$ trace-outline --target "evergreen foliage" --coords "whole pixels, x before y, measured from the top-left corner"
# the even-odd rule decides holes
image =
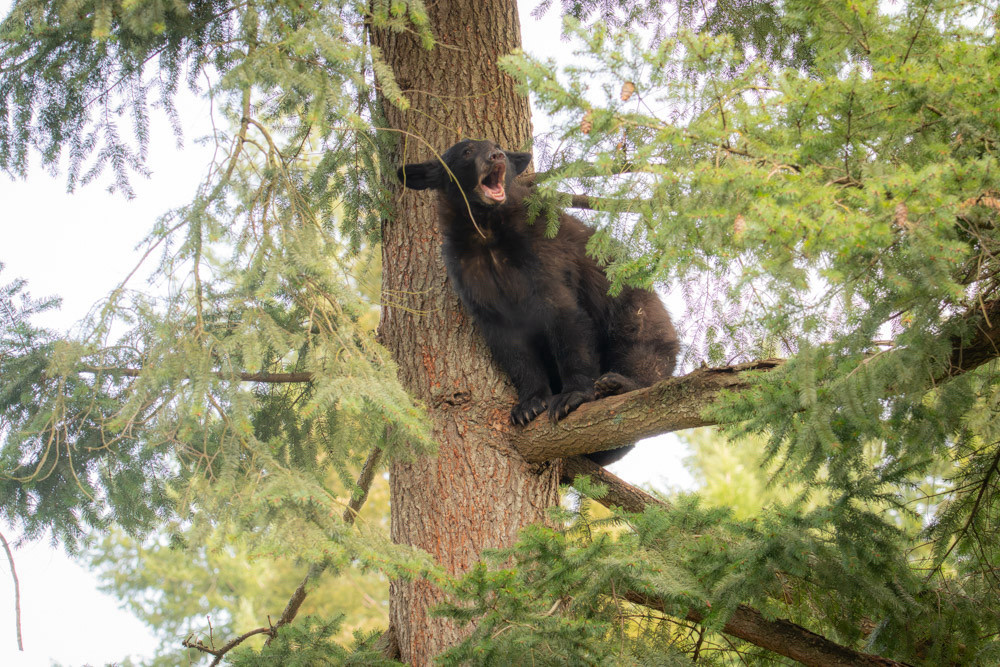
[[[926,0],[903,4],[837,1],[625,3],[561,2],[577,57],[567,66],[512,53],[501,64],[553,121],[532,213],[551,226],[569,187],[599,197],[591,253],[608,263],[613,286],[675,284],[684,297],[688,364],[789,356],[747,393],[725,398],[711,413],[731,437],[759,444],[760,460],[744,447],[727,450],[748,468],[763,466],[753,485],[782,490],[720,507],[718,492],[671,498],[669,507],[594,519],[587,501],[524,533],[519,543],[449,584],[454,597],[439,613],[477,625],[466,640],[441,657],[446,664],[507,662],[641,664],[769,662],[773,654],[721,638],[720,630],[741,603],[793,621],[848,646],[920,664],[988,664],[1000,661],[1000,563],[995,528],[1000,517],[1000,378],[995,360],[967,369],[957,352],[997,317],[1000,111],[997,2]],[[438,48],[421,1],[389,2],[21,0],[0,26],[0,169],[23,177],[34,154],[47,168],[67,170],[69,188],[99,180],[128,196],[130,178],[143,174],[150,115],[157,105],[176,121],[181,84],[209,97],[220,121],[212,137],[218,153],[193,201],[156,221],[145,247],[162,290],[133,288],[128,279],[95,309],[76,336],[38,329],[31,319],[57,302],[31,299],[19,279],[0,286],[0,515],[30,539],[49,533],[74,552],[85,538],[116,531],[105,552],[144,543],[207,561],[206,549],[225,544],[239,561],[264,557],[446,581],[426,554],[390,544],[383,529],[340,519],[362,460],[376,447],[397,460],[434,451],[424,415],[398,384],[395,365],[377,338],[379,225],[392,208],[382,181],[389,152],[379,105],[409,103],[365,33],[371,25],[418,34],[426,48]],[[283,626],[270,646],[233,652],[233,664],[378,664],[370,635],[345,650],[333,640],[340,626],[326,614]],[[150,608],[150,623],[169,628],[191,616],[189,608],[166,621]],[[582,478],[575,486],[586,499],[602,490]],[[150,582],[119,581],[118,590],[149,590]]]
[[[842,592],[837,632],[845,632],[865,614],[883,621],[867,641],[876,652],[917,660],[982,660],[976,651],[994,652],[995,627],[979,613],[941,627],[928,601],[948,598],[956,615],[972,590],[994,592],[976,604],[991,609],[997,597],[986,503],[997,497],[997,447],[990,406],[996,385],[994,363],[952,379],[954,345],[972,338],[970,327],[997,297],[994,231],[1000,206],[995,188],[1000,107],[996,106],[996,7],[962,2],[911,3],[897,9],[874,3],[784,3],[779,26],[797,37],[779,59],[741,34],[696,32],[683,25],[649,47],[636,33],[567,21],[566,28],[579,46],[574,65],[559,68],[523,55],[510,56],[504,65],[560,123],[556,131],[562,147],[545,183],[576,182],[603,198],[592,252],[617,261],[616,239],[624,239],[634,254],[614,266],[615,285],[660,282],[684,285],[689,310],[700,325],[688,354],[718,361],[793,354],[782,370],[763,377],[758,388],[717,407],[715,415],[734,435],[760,434],[777,484],[803,484],[802,499],[824,500],[812,511],[793,505],[770,516],[768,531],[782,540],[770,547],[755,528],[750,552],[722,605],[752,598],[766,577],[752,568],[776,548],[810,555],[798,565],[783,559],[773,570],[824,578],[824,588]],[[947,502],[926,506],[924,531],[902,531],[899,518],[912,514],[912,491],[936,474]],[[858,615],[861,598],[878,608]],[[935,551],[913,548],[929,539]]]
[[[403,664],[384,658],[378,649],[373,647],[379,633],[356,634],[353,644],[348,650],[329,638],[336,635],[339,625],[344,621],[342,616],[329,621],[322,621],[314,617],[306,617],[294,624],[282,627],[272,643],[258,652],[247,646],[236,649],[227,663],[239,667],[268,667],[274,665],[286,665],[290,667],[305,667],[322,664],[364,667],[389,667]]]
[[[115,529],[106,534],[90,536],[86,554],[91,567],[99,573],[103,590],[120,598],[139,619],[156,629],[161,643],[150,665],[167,667],[199,659],[196,650],[182,648],[179,642],[184,639],[217,646],[259,625],[262,619],[278,619],[292,592],[302,580],[302,568],[278,550],[265,551],[250,532],[227,526],[216,527],[207,535],[192,525],[166,539],[157,537],[140,542]],[[302,604],[300,615],[328,619],[343,616],[331,638],[341,642],[350,642],[355,632],[369,633],[383,627],[388,617],[388,581],[377,568],[362,570],[340,562],[336,568],[329,567]],[[388,483],[377,478],[368,499],[356,520],[368,534],[384,540],[388,532],[389,510]],[[343,503],[350,493],[331,471],[327,485]],[[283,548],[290,553],[307,553],[315,546],[309,539],[302,539]],[[262,634],[247,640],[247,645],[259,649],[267,636]]]
[[[4,512],[32,537],[48,528],[72,550],[86,530],[116,524],[139,536],[167,518],[168,505],[187,518],[202,484],[211,483],[218,499],[246,494],[260,504],[247,515],[276,517],[288,509],[315,524],[330,500],[317,459],[348,477],[348,465],[378,445],[392,456],[409,456],[430,446],[421,414],[397,383],[394,364],[375,339],[376,295],[371,293],[372,243],[385,205],[376,166],[378,144],[372,124],[371,53],[359,42],[357,30],[335,6],[320,12],[293,1],[250,5],[223,3],[19,2],[2,24],[2,167],[22,175],[30,148],[38,149],[44,163],[53,165],[68,151],[70,186],[90,180],[110,163],[116,186],[127,187],[130,167],[141,167],[148,127],[147,88],[159,85],[166,110],[184,72],[192,88],[203,75],[209,82],[207,92],[229,123],[212,136],[218,155],[193,203],[164,215],[149,235],[147,256],[159,250],[165,289],[159,295],[134,291],[124,282],[84,325],[84,339],[13,339],[3,355],[5,391],[33,392],[32,401],[12,401],[5,412]],[[312,383],[251,385],[239,380],[247,374],[280,375],[311,373]],[[133,143],[114,125],[126,111],[132,121]],[[321,534],[337,530],[319,520]],[[94,162],[80,178],[83,159]],[[219,511],[241,506],[221,501]],[[147,68],[158,57],[153,77]]]

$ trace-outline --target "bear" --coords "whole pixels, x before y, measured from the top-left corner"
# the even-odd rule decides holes
[[[530,165],[531,153],[506,151],[493,141],[463,140],[448,148],[438,159],[398,167],[397,177],[407,189],[437,191],[443,257],[450,282],[485,339],[495,361],[509,376],[519,397],[509,416],[512,423],[523,427],[545,411],[554,423],[587,401],[644,387],[673,375],[679,343],[672,321],[660,298],[650,290],[626,287],[615,297],[609,295],[610,284],[601,265],[585,251],[593,230],[579,219],[560,211],[558,233],[548,237],[545,223],[531,221],[524,201],[531,189],[514,179]],[[632,445],[587,456],[601,466],[617,461],[632,449]]]

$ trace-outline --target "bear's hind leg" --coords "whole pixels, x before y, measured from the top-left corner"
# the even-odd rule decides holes
[[[628,445],[619,448],[598,452],[594,452],[586,455],[587,458],[601,466],[606,466],[619,460],[629,453],[634,447],[634,445]]]
[[[592,390],[574,390],[555,395],[550,400],[549,412],[550,420],[554,423],[564,418],[571,412],[584,403],[595,400],[595,392]]]
[[[604,374],[594,382],[594,388],[597,399],[629,392],[640,388],[640,385],[635,381],[621,374],[612,371]]]
[[[612,371],[604,374],[595,381],[594,386],[596,399],[626,393],[641,388],[637,382],[621,374]],[[587,458],[601,466],[606,466],[621,459],[633,449],[635,445],[629,445],[614,449],[586,454]]]

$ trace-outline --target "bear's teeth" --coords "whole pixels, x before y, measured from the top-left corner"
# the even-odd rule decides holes
[[[504,178],[506,169],[506,165],[502,162],[495,165],[483,178],[480,184],[481,189],[487,197],[501,203],[505,200]]]
[[[482,187],[487,196],[498,201],[503,201],[505,198],[505,192],[502,185],[498,183],[495,187],[491,187],[484,183],[483,182]]]

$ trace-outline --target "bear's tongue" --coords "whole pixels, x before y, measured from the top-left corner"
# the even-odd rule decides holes
[[[505,192],[503,184],[506,166],[503,162],[497,164],[483,180],[481,184],[483,190],[486,196],[499,202],[505,201]]]

